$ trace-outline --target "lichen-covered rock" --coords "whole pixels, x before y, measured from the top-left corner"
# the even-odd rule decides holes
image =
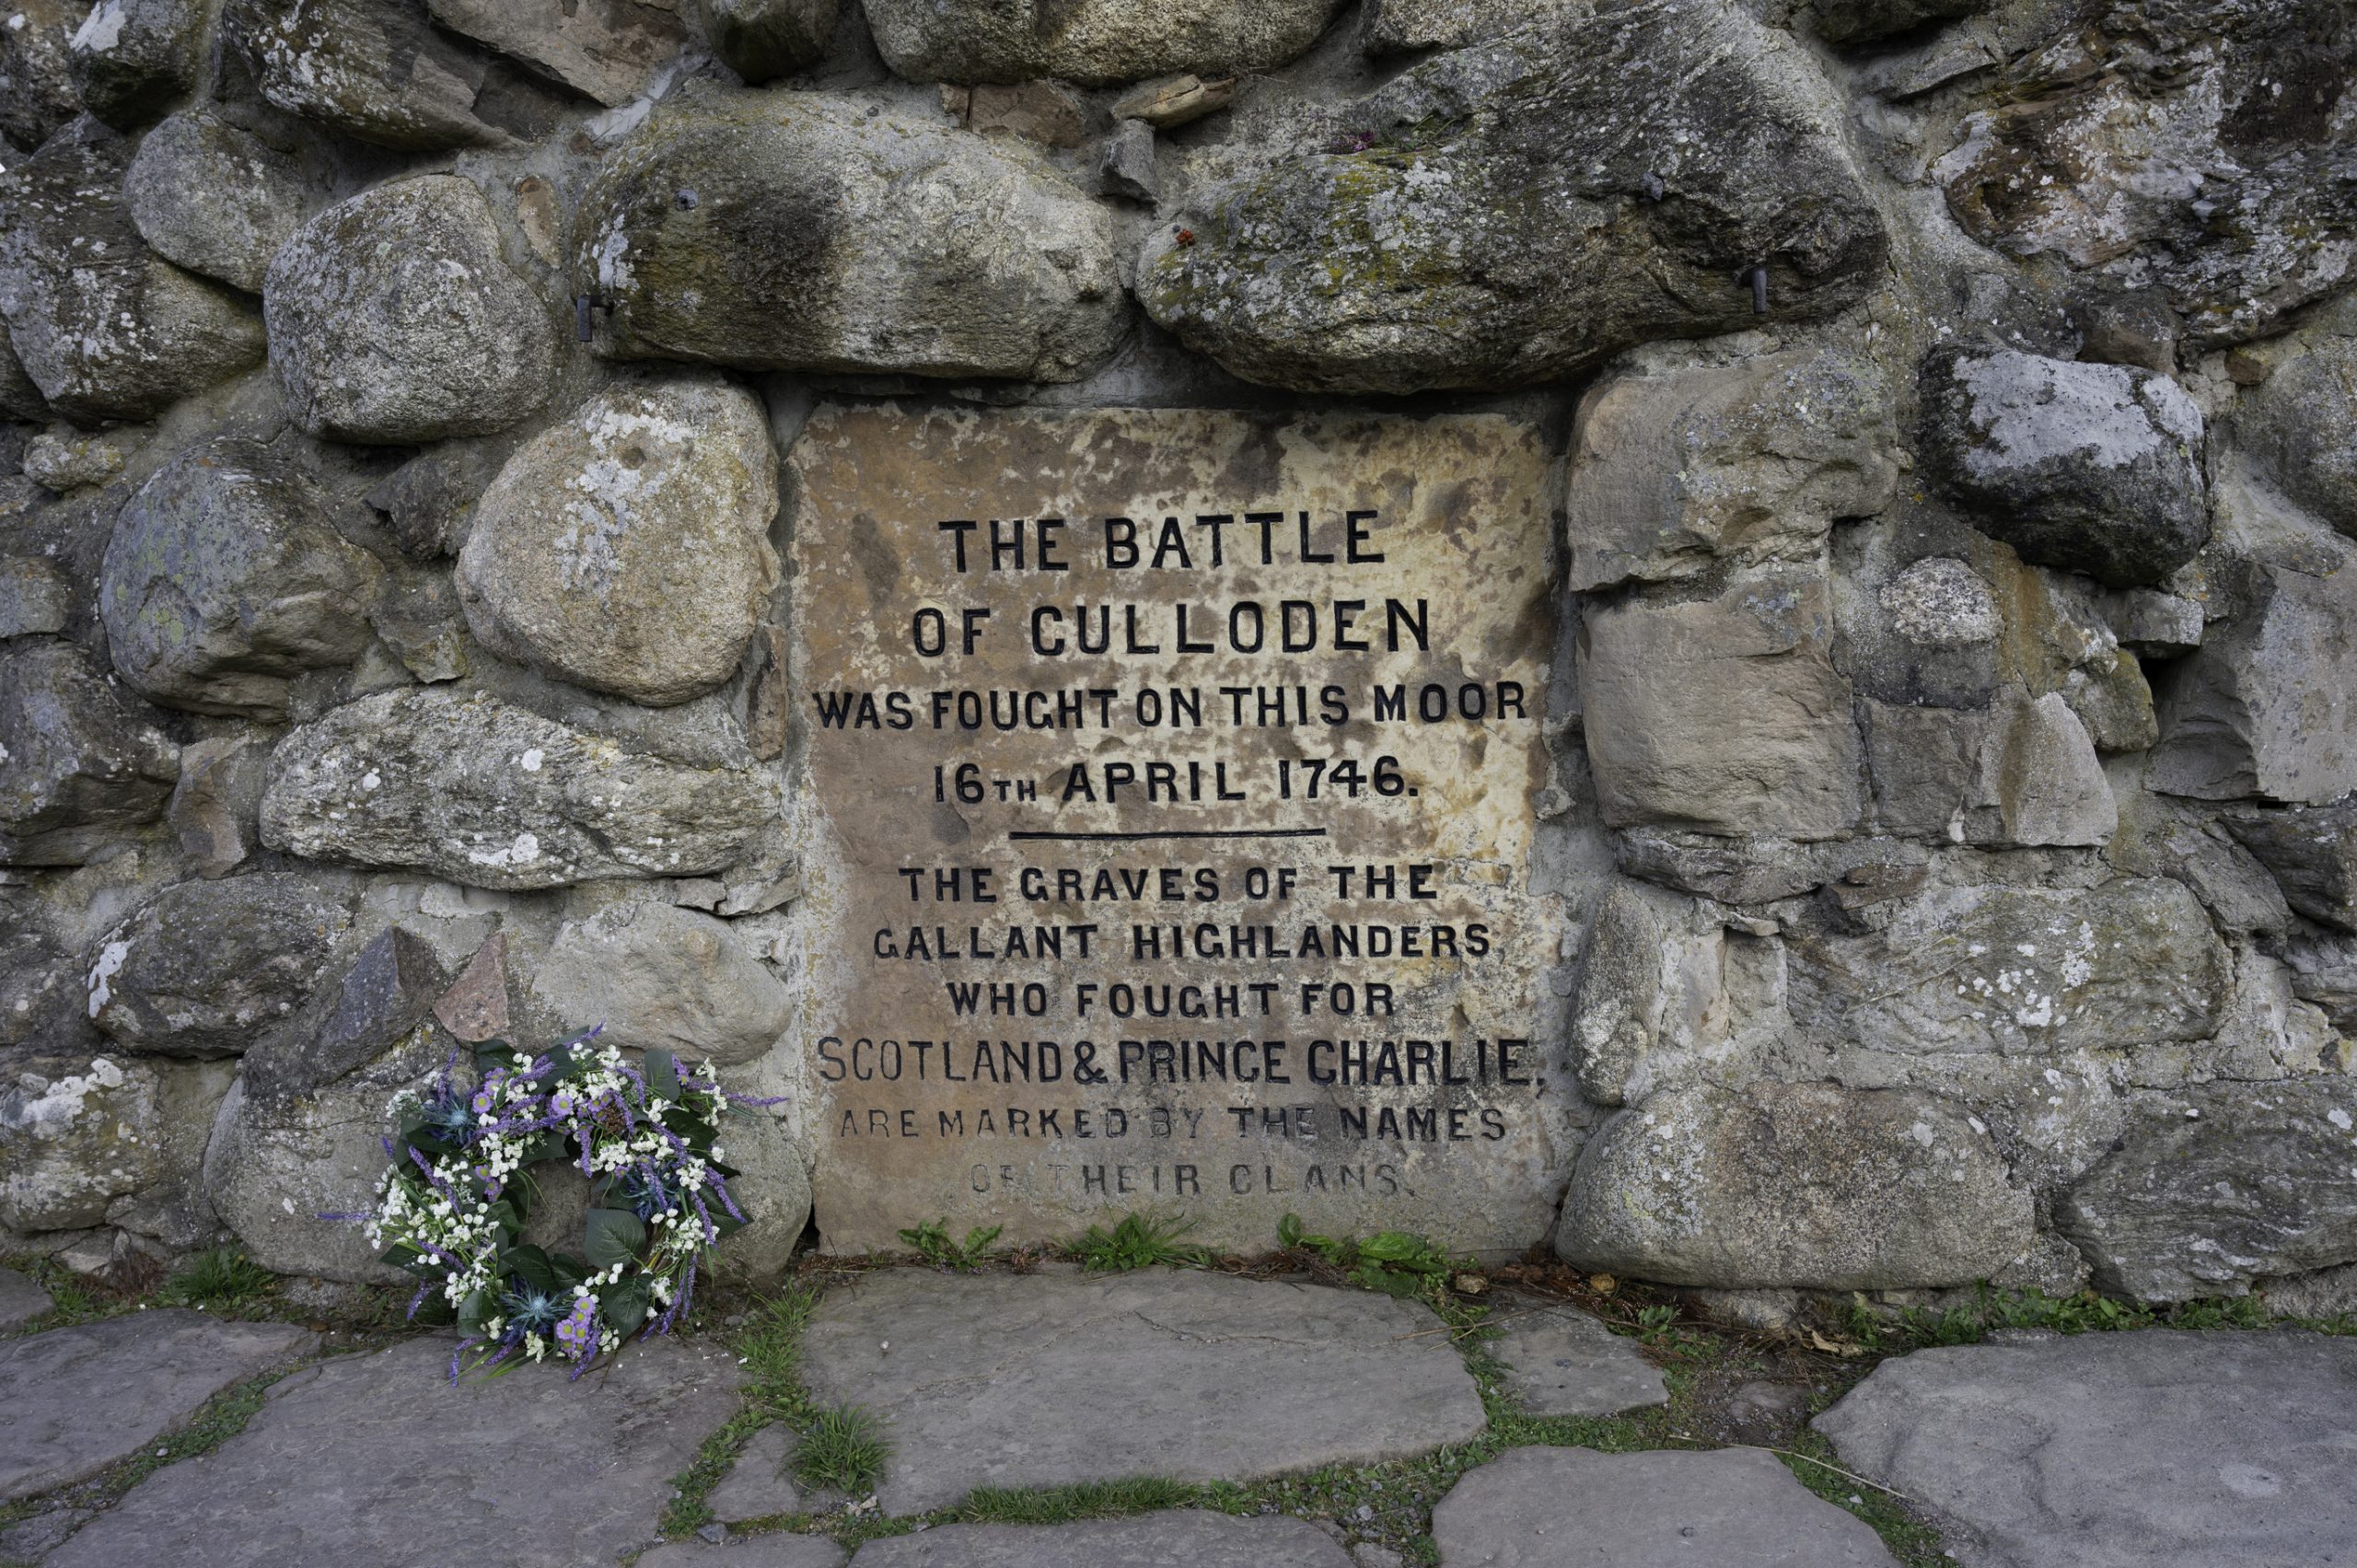
[[[1631,598],[1591,610],[1583,626],[1578,669],[1585,734],[1604,820],[1613,826],[1650,824],[1727,833],[1817,839],[1847,836],[1860,821],[1858,746],[1850,684],[1833,667],[1831,618],[1822,580],[1806,575],[1776,575],[1736,583],[1714,598],[1675,604]]]
[[[1993,643],[2003,630],[2003,621],[1989,584],[1961,561],[1945,557],[1926,557],[1898,572],[1882,587],[1877,597],[1894,633],[1916,646],[1942,649],[1967,647]]]
[[[363,1069],[378,1074],[382,1060],[424,1025],[449,977],[429,943],[398,923],[385,929],[366,944],[334,988],[319,987],[302,1017],[263,1038],[241,1063],[242,1084],[250,1101],[267,1108],[308,1098]]]
[[[157,1100],[159,1074],[153,1067],[120,1057],[41,1053],[9,1060],[6,1086],[0,1089],[0,1225],[19,1233],[75,1228],[101,1224],[110,1203],[157,1179],[166,1160]]]
[[[1933,23],[1989,11],[1994,0],[1809,0],[1806,10],[1817,35],[1837,44],[1851,45],[1868,43]]]
[[[626,103],[644,90],[656,69],[676,56],[687,34],[674,0],[427,0],[432,17],[446,28],[479,41],[537,67],[580,92],[611,107]]]
[[[2304,1081],[2215,1084],[2151,1102],[2122,1146],[2055,1202],[2056,1225],[2087,1255],[2100,1288],[2142,1300],[2166,1301],[2246,1293],[2253,1280],[2357,1261],[2357,1085],[2338,1075]]]
[[[633,1052],[663,1048],[690,1062],[705,1057],[724,1066],[752,1062],[778,1042],[792,1018],[793,995],[731,932],[728,923],[667,904],[641,903],[618,906],[564,926],[529,975],[529,990],[552,1028],[571,1031],[603,1024],[602,1040]]]
[[[2031,1249],[2034,1234],[2031,1195],[2011,1185],[2006,1166],[1986,1132],[1964,1113],[1934,1097],[1906,1090],[1851,1091],[1829,1085],[1761,1083],[1739,1094],[1707,1086],[1660,1095],[1608,1121],[1584,1148],[1564,1206],[1555,1249],[1575,1266],[1666,1283],[1858,1290],[1967,1284],[1988,1277]]]
[[[1732,6],[1632,1],[1552,12],[1527,29],[1431,60],[1341,112],[1343,135],[1325,145],[1273,149],[1259,168],[1197,192],[1174,223],[1155,229],[1138,262],[1137,294],[1155,321],[1244,378],[1304,390],[1404,392],[1438,388],[1519,386],[1569,377],[1638,342],[1712,334],[1755,324],[1754,294],[1737,274],[1764,267],[1770,319],[1817,319],[1855,301],[1881,273],[1887,244],[1881,223],[1835,133],[1842,113],[1801,47]]]
[[[65,627],[72,596],[53,563],[39,556],[0,556],[0,639],[58,633]]]
[[[63,494],[85,488],[107,484],[124,470],[129,455],[142,444],[145,432],[134,429],[85,433],[61,424],[26,442],[22,462],[24,474],[51,492]]]
[[[10,343],[5,317],[0,315],[0,415],[29,423],[45,420],[52,415],[47,401],[17,358]]]
[[[698,19],[714,54],[749,83],[764,82],[812,65],[825,53],[844,0],[695,0]]]
[[[1006,83],[1050,76],[1098,87],[1187,71],[1208,76],[1265,71],[1285,64],[1309,48],[1342,0],[1171,0],[1145,6],[1120,0],[871,0],[865,8],[878,48],[895,74],[911,80]]]
[[[2291,497],[2344,533],[2357,534],[2357,332],[2351,331],[2345,310],[2336,331],[2325,327],[2305,335],[2299,351],[2286,354],[2272,366],[2265,381],[2238,399],[2232,422],[2238,448],[2258,457],[2271,481]]]
[[[197,1058],[238,1055],[308,1000],[353,918],[345,901],[298,873],[266,873],[225,880],[187,882],[171,887],[103,938],[89,957],[87,1015],[95,1025],[128,1051]]]
[[[483,58],[435,29],[428,17],[425,0],[226,0],[226,30],[243,48],[263,98],[278,109],[380,145],[415,151],[501,145],[509,134],[486,116],[486,87],[498,85]]]
[[[714,378],[679,378],[601,391],[517,451],[484,494],[459,563],[458,583],[469,624],[484,647],[583,686],[655,705],[677,703],[711,690],[734,674],[780,571],[766,534],[777,508],[775,459],[761,403],[748,392]]]
[[[2177,881],[2123,877],[2084,891],[1989,885],[1930,889],[1910,900],[1876,930],[1859,936],[1799,931],[1786,934],[1791,1013],[1796,1025],[1831,1041],[1909,1054],[2000,1052],[2039,1055],[2206,1039],[2216,1031],[2233,973],[2230,958],[2193,894]]]
[[[124,194],[132,221],[144,240],[160,255],[180,266],[255,294],[261,291],[270,259],[302,222],[308,191],[293,158],[214,111],[192,110],[170,116],[143,137],[124,178]]]
[[[2268,868],[2292,908],[2313,920],[2351,932],[2357,932],[2357,806],[2343,805],[2319,808],[2295,807],[2223,819],[2223,827]]]
[[[2085,4],[2053,7],[2045,31],[2019,30],[1994,105],[1965,117],[1953,149],[1931,167],[1951,211],[1971,237],[2014,258],[2055,257],[2097,289],[2150,282],[2163,291],[2197,349],[2236,343],[2277,330],[2284,314],[2343,287],[2357,269],[2357,190],[2347,175],[2352,136],[2347,93],[2357,74],[2357,25],[2342,9],[2294,0],[2188,0],[2165,6]]]
[[[145,123],[197,87],[209,69],[220,13],[220,0],[99,0],[69,41],[69,68],[83,107],[110,124],[129,128]]]
[[[263,289],[272,369],[296,419],[313,435],[356,442],[410,443],[498,431],[533,412],[546,398],[553,366],[553,339],[547,309],[527,283],[505,266],[493,216],[477,187],[458,176],[427,175],[377,188],[321,213],[301,226],[272,259]]]
[[[288,680],[308,668],[352,662],[373,640],[366,615],[382,574],[373,556],[344,540],[326,520],[330,501],[322,490],[269,447],[225,438],[191,448],[161,468],[122,509],[106,556],[99,600],[115,668],[134,689],[160,704],[203,713],[278,721],[286,715]]]
[[[221,1103],[204,1153],[201,1174],[205,1197],[253,1261],[273,1272],[356,1283],[400,1281],[405,1277],[380,1261],[360,1225],[320,1216],[368,1213],[375,1207],[389,1102],[400,1089],[420,1086],[444,1063],[428,1033],[420,1030],[367,1070],[307,1095],[266,1101],[253,1098],[241,1079]]]
[[[2176,382],[2139,368],[2055,360],[2009,350],[1935,355],[1924,370],[1925,452],[1950,493],[1970,508],[1976,527],[2014,547],[2025,560],[2086,573],[2115,587],[2155,584],[2194,556],[2210,534],[2199,457],[2204,429],[2199,409]]]
[[[1373,56],[1441,48],[1456,48],[1493,39],[1527,24],[1543,9],[1562,7],[1567,0],[1370,0],[1359,38],[1364,50]]]
[[[128,143],[101,134],[59,136],[0,177],[0,311],[7,320],[10,347],[29,377],[56,411],[78,418],[143,418],[260,362],[263,349],[261,324],[236,295],[160,260],[141,241],[126,210],[122,189],[131,152]]]
[[[38,638],[16,640],[0,650],[0,865],[77,865],[123,834],[161,816],[177,775],[177,749],[160,729],[160,714],[114,688],[78,647]]]
[[[589,878],[689,876],[728,867],[749,839],[783,809],[779,785],[766,771],[676,763],[548,720],[497,699],[449,691],[410,689],[362,698],[292,732],[274,754],[261,817],[265,844],[308,857],[354,865],[411,867],[471,886],[509,889],[548,888]]]
[[[0,134],[27,152],[37,148],[80,110],[69,65],[71,39],[91,8],[88,0],[15,0],[0,21]]]
[[[2239,570],[2236,613],[2208,627],[2201,646],[2169,670],[2155,695],[2160,735],[2146,772],[2151,788],[2213,801],[2252,796],[2290,803],[2328,804],[2357,789],[2357,572],[2348,562],[2321,572],[2256,563]]]
[[[984,140],[822,95],[775,92],[705,98],[661,109],[592,180],[575,220],[579,285],[608,302],[600,351],[618,357],[679,359],[749,367],[1072,380],[1112,353],[1126,318],[1109,214],[1050,171]]]
[[[1594,389],[1583,401],[1575,423],[1568,507],[1572,560],[1568,587],[1585,591],[1632,579],[1661,581],[1697,576],[1723,560],[1749,564],[1813,559],[1834,518],[1862,517],[1883,509],[1897,479],[1896,436],[1887,389],[1875,367],[1824,351],[1771,355],[1736,366],[1622,376]]]
[[[1692,917],[1693,903],[1677,894],[1632,881],[1616,881],[1596,909],[1582,955],[1579,986],[1573,1018],[1573,1063],[1582,1094],[1597,1104],[1615,1105],[1643,1098],[1648,1068],[1664,1052],[1693,1044],[1715,1024],[1724,1028],[1727,957],[1724,929]]]

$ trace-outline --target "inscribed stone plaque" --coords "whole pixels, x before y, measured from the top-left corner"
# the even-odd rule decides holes
[[[1544,1237],[1567,1166],[1562,1005],[1547,983],[1565,940],[1557,901],[1531,892],[1535,804],[1552,778],[1542,733],[1554,633],[1549,582],[1549,459],[1540,432],[1507,418],[1282,417],[1190,410],[1024,413],[822,407],[793,449],[795,831],[804,854],[802,1095],[823,1245],[832,1251],[898,1246],[897,1231],[925,1220],[1004,1225],[1007,1239],[1060,1239],[1137,1208],[1191,1217],[1203,1243],[1266,1249],[1288,1210],[1316,1231],[1422,1230],[1464,1249],[1518,1249]]]

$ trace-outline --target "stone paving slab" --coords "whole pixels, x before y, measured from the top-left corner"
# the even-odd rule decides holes
[[[1130,1517],[1049,1526],[956,1525],[867,1542],[853,1556],[853,1568],[1354,1568],[1352,1559],[1339,1543],[1306,1520],[1280,1516],[1241,1518],[1201,1510],[1184,1510]]]
[[[1662,1372],[1645,1360],[1631,1340],[1615,1334],[1595,1317],[1569,1307],[1508,1300],[1492,1317],[1501,1326],[1492,1350],[1507,1369],[1504,1388],[1529,1413],[1541,1416],[1600,1416],[1667,1402]]]
[[[1759,1450],[1657,1451],[1608,1455],[1580,1448],[1526,1447],[1510,1451],[1466,1474],[1434,1509],[1434,1531],[1444,1568],[1898,1568],[1875,1532],[1856,1517],[1809,1493],[1775,1458]]]
[[[53,1301],[47,1290],[27,1276],[14,1270],[0,1268],[0,1331],[12,1330],[52,1310]]]
[[[841,1568],[847,1557],[842,1548],[826,1538],[784,1533],[733,1539],[714,1545],[699,1541],[671,1543],[639,1557],[636,1568]]]
[[[1093,1277],[1064,1266],[1031,1273],[958,1276],[918,1269],[883,1271],[828,1292],[804,1338],[804,1376],[821,1403],[861,1403],[886,1419],[896,1449],[877,1494],[886,1511],[901,1515],[953,1504],[976,1487],[1051,1485],[1146,1476],[1192,1481],[1226,1480],[1410,1455],[1478,1434],[1486,1421],[1476,1386],[1433,1315],[1422,1307],[1366,1292],[1162,1269]]]
[[[2152,1331],[2095,1333],[1930,1350],[1887,1361],[1814,1424],[1834,1441],[1844,1464],[1950,1514],[1982,1538],[1950,1544],[1969,1568],[2334,1568],[2357,1562],[2357,1341],[2292,1331]]]
[[[217,1392],[298,1358],[316,1344],[316,1335],[291,1326],[226,1321],[192,1309],[135,1312],[87,1324],[52,1330],[0,1344],[0,1497],[18,1498],[88,1479],[180,1427]]]
[[[785,1469],[794,1447],[794,1432],[784,1424],[773,1424],[758,1430],[747,1442],[728,1473],[707,1493],[706,1504],[715,1519],[726,1524],[797,1511],[802,1505],[801,1495]]]
[[[283,1381],[250,1423],[213,1454],[165,1468],[87,1526],[48,1560],[48,1568],[118,1568],[134,1563],[186,1568],[358,1568],[428,1562],[476,1562],[505,1568],[584,1568],[653,1541],[659,1515],[704,1438],[736,1413],[741,1374],[728,1353],[663,1339],[630,1346],[610,1368],[570,1384],[556,1367],[528,1367],[499,1380],[447,1385],[450,1342],[437,1337],[409,1341],[385,1352],[333,1358]]]

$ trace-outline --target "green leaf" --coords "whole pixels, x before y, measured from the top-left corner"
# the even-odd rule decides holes
[[[552,1260],[542,1249],[535,1246],[527,1245],[511,1248],[502,1255],[501,1265],[503,1272],[513,1273],[532,1288],[553,1295],[559,1288]]]
[[[470,1336],[482,1333],[484,1321],[492,1315],[492,1301],[486,1293],[478,1291],[470,1294],[461,1304],[459,1312],[458,1326],[463,1334]]]
[[[644,1069],[649,1097],[659,1097],[676,1103],[684,1098],[676,1058],[668,1051],[659,1047],[650,1049],[645,1052]]]
[[[591,1267],[580,1258],[560,1253],[552,1257],[552,1267],[563,1289],[569,1292],[572,1288],[584,1283],[592,1271]]]
[[[1303,1222],[1298,1214],[1289,1212],[1282,1215],[1277,1227],[1277,1236],[1282,1249],[1290,1250],[1301,1245],[1303,1237]]]
[[[509,1064],[516,1051],[513,1045],[502,1040],[493,1039],[476,1042],[473,1052],[478,1072],[487,1072],[494,1067]]]
[[[646,1225],[636,1214],[625,1210],[599,1208],[587,1211],[585,1226],[585,1250],[591,1266],[599,1271],[633,1262],[646,1241]]]
[[[607,1324],[619,1334],[626,1336],[643,1326],[650,1308],[650,1295],[643,1281],[633,1281],[629,1283],[615,1287],[600,1297],[599,1313]]]

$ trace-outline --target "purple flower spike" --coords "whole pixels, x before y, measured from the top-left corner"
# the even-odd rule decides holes
[[[711,1184],[729,1215],[741,1224],[749,1223],[734,1202],[725,1179],[715,1173],[711,1176]]]

